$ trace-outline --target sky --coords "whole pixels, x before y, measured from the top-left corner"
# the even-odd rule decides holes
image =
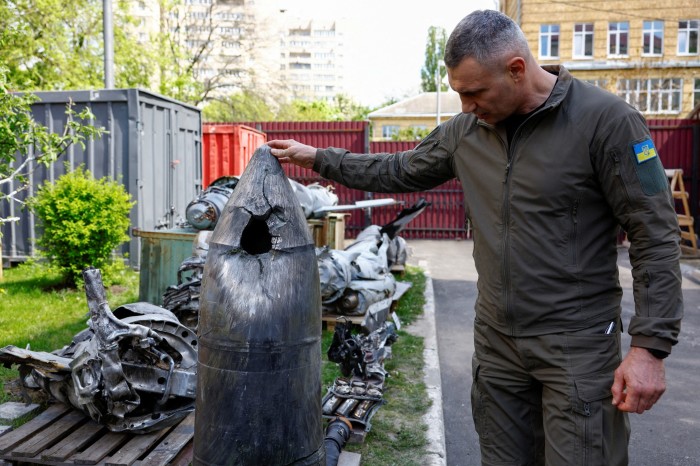
[[[344,37],[345,53],[345,93],[361,104],[372,107],[378,106],[391,98],[400,98],[418,93],[420,88],[420,72],[425,60],[425,49],[430,25],[444,27],[448,36],[458,22],[470,12],[479,9],[497,9],[497,0],[430,0],[423,2],[398,0],[282,0],[283,7],[287,10],[284,14],[308,16],[320,19],[336,18],[346,25]]]

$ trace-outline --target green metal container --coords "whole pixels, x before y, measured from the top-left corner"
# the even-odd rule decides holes
[[[149,231],[132,229],[133,235],[140,238],[141,244],[141,253],[139,295],[139,300],[162,306],[163,295],[169,285],[177,285],[177,274],[182,261],[193,255],[193,244],[197,233],[196,229],[174,229]]]

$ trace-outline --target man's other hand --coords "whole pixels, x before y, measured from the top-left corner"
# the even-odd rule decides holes
[[[640,414],[649,409],[657,402],[666,389],[664,361],[655,357],[646,349],[638,347],[631,347],[628,353],[614,373],[614,382],[612,387],[613,403],[620,411],[633,412]]]

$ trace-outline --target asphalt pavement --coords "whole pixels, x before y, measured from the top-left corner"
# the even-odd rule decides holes
[[[426,317],[419,325],[426,338],[426,381],[433,404],[432,410],[426,417],[429,427],[430,465],[465,466],[480,466],[478,439],[471,416],[471,359],[473,352],[473,325],[477,274],[472,260],[472,241],[410,240],[408,244],[410,253],[408,263],[423,267],[429,278],[427,294]],[[700,278],[699,261],[683,260],[682,264],[685,311],[679,343],[666,361],[667,391],[653,409],[641,415],[631,414],[630,466],[700,466],[700,404],[697,394],[700,388]],[[634,312],[631,269],[626,247],[619,247],[618,258],[621,285],[623,289],[622,314],[625,328]],[[623,348],[629,347],[629,336],[623,333]]]

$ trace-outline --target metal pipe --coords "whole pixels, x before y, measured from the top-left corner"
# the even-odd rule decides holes
[[[103,18],[104,62],[104,89],[114,89],[114,78],[113,74],[114,64],[114,40],[112,16],[112,0],[103,0]]]

